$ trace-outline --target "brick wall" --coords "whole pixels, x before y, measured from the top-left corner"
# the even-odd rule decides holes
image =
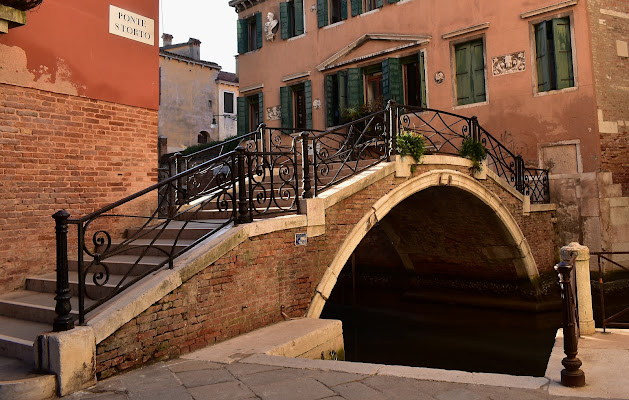
[[[629,44],[629,3],[625,0],[593,0],[588,2],[588,9],[590,20],[594,74],[596,87],[597,107],[602,113],[602,120],[599,115],[599,126],[601,145],[601,164],[603,171],[612,171],[614,183],[621,183],[623,187],[623,196],[629,196],[629,59],[622,48]]]
[[[65,209],[74,217],[80,217],[155,183],[157,175],[157,111],[4,84],[0,84],[0,197],[0,294],[21,287],[27,274],[38,274],[55,271],[54,221],[50,216],[59,209]],[[136,212],[145,212],[154,207],[155,198],[148,197],[134,203],[128,210]],[[114,221],[108,221],[107,229],[120,231]]]
[[[323,274],[348,234],[365,214],[369,212],[374,203],[404,180],[391,175],[377,182],[326,210],[326,234],[309,238],[307,246],[294,246],[295,233],[305,232],[305,228],[280,231],[248,239],[123,326],[112,335],[97,345],[97,377],[101,379],[148,362],[180,355],[279,321],[283,309],[291,318],[304,316]],[[546,264],[554,257],[554,245],[547,231],[552,230],[551,213],[542,213],[531,216],[522,216],[521,203],[499,188],[500,195],[526,231],[540,236],[529,241],[537,259]],[[428,166],[419,166],[416,174],[421,173]]]

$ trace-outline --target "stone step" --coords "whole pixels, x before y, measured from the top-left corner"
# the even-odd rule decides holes
[[[176,253],[184,249],[194,243],[194,240],[188,239],[183,240],[178,240],[175,245],[173,240],[165,239],[157,239],[153,241],[153,239],[137,239],[130,243],[117,255],[131,255],[160,256],[165,257],[172,253]],[[111,250],[115,249],[118,245],[122,243],[121,241],[112,241]]]
[[[52,325],[36,322],[13,318],[5,316],[0,316],[0,356],[18,359],[30,364],[34,365],[34,361],[33,344],[39,334],[52,330]]]
[[[43,293],[26,290],[22,291],[18,291],[7,294],[0,297],[0,316],[14,317],[18,315],[20,319],[48,324],[51,326],[56,316],[55,309],[55,294],[51,293]],[[78,318],[78,297],[71,297],[72,315]],[[84,306],[88,307],[95,302],[86,297]]]
[[[93,298],[100,298],[105,297],[113,291],[118,283],[123,279],[124,275],[114,275],[110,273],[108,282],[102,285],[96,285],[94,282],[94,273],[88,273],[85,280],[87,293]],[[46,293],[55,293],[56,289],[56,273],[50,273],[41,276],[29,277],[26,278],[26,289],[30,291]],[[78,274],[76,271],[69,271],[69,279],[71,294],[73,296],[78,296],[79,291]],[[125,280],[128,282],[133,279],[132,275]],[[133,264],[129,264],[130,269]],[[102,282],[102,279],[97,281]]]
[[[32,365],[13,358],[4,357],[0,356],[0,399],[5,400],[42,400],[54,398],[56,394],[56,379],[55,375],[49,374],[41,374],[34,371]]]
[[[134,263],[138,262],[131,273],[134,276],[141,275],[153,269],[167,258],[166,257],[154,256],[143,256],[138,263],[139,255],[118,255],[107,258],[106,263],[111,274],[118,275],[125,275],[134,264]],[[78,261],[76,260],[69,260],[69,271],[77,271]],[[92,257],[85,256],[84,261],[84,266],[89,266],[92,261]]]
[[[225,220],[201,220],[195,219],[184,226],[184,222],[172,220],[165,226],[160,226],[155,228],[145,227],[146,228],[138,227],[127,229],[126,236],[128,238],[137,236],[138,238],[151,239],[158,237],[161,239],[173,239],[177,238],[185,240],[195,240],[201,237],[207,233],[221,226]]]
[[[209,218],[230,218],[232,210],[230,209],[226,211],[210,210],[200,210],[196,215]],[[266,208],[258,208],[259,213],[254,213],[254,218],[258,219],[259,218],[263,219],[275,216],[277,215],[272,214],[266,214],[269,213],[278,212],[281,210],[276,207],[271,207],[267,213],[263,213]],[[184,214],[179,217],[184,221],[187,216]]]

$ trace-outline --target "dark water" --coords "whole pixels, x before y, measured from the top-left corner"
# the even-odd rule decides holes
[[[414,366],[476,372],[486,372],[518,375],[543,376],[554,342],[555,334],[561,323],[560,311],[542,313],[493,309],[401,300],[391,303],[392,294],[371,288],[368,305],[347,305],[330,298],[320,318],[340,319],[343,323],[346,357],[347,361],[367,362],[384,364]],[[373,305],[378,303],[378,297],[385,299],[383,307]]]

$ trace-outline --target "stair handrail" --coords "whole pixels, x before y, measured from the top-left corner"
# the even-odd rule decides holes
[[[599,291],[601,310],[601,319],[603,327],[603,332],[606,332],[607,327],[618,328],[629,328],[629,322],[614,322],[624,315],[629,315],[629,306],[623,309],[614,313],[610,316],[607,316],[606,312],[605,291],[605,277],[606,273],[605,262],[609,263],[616,267],[629,272],[629,268],[612,259],[615,256],[625,256],[629,255],[629,251],[601,251],[599,252],[591,252],[590,255],[597,257],[597,261],[599,277]]]

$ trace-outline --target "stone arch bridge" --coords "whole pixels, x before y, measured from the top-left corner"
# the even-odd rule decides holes
[[[370,231],[383,224],[406,267],[416,269],[421,274],[423,263],[438,264],[445,272],[464,278],[481,276],[488,279],[523,281],[537,287],[540,275],[551,271],[555,256],[554,205],[535,204],[485,167],[481,173],[471,173],[471,161],[459,157],[434,155],[424,157],[421,164],[415,166],[399,156],[392,161],[378,164],[311,199],[302,200],[302,214],[257,220],[251,223],[229,228],[219,236],[203,243],[177,261],[173,269],[161,271],[150,281],[111,302],[101,314],[87,321],[96,334],[98,376],[104,377],[150,360],[185,353],[288,317],[318,318],[341,270],[354,250]],[[421,225],[410,237],[421,241],[413,252],[399,227],[405,229],[415,224]],[[296,244],[296,235],[307,235],[307,243]]]

